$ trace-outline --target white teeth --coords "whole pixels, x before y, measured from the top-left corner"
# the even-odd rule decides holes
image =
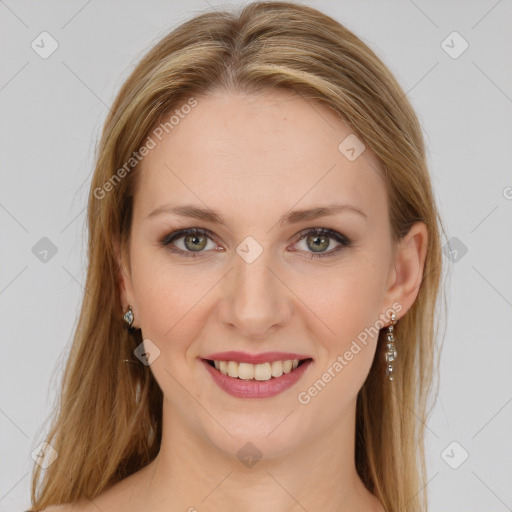
[[[269,362],[261,364],[254,365],[254,378],[255,380],[264,381],[269,380],[271,377],[271,366]]]
[[[233,361],[229,361],[227,364],[227,374],[231,377],[238,377],[238,365],[237,363]]]
[[[283,369],[282,362],[280,361],[275,361],[271,363],[271,373],[272,377],[280,377],[283,373]]]
[[[244,363],[240,363],[233,361],[214,361],[215,368],[220,371],[223,375],[227,375],[233,378],[237,378],[245,380],[253,380],[264,381],[269,380],[273,377],[276,378],[290,372],[299,366],[299,362],[298,358],[293,360],[276,361],[259,364]]]
[[[249,380],[254,378],[254,365],[247,363],[238,363],[230,361],[230,364],[236,365],[236,370],[235,375],[229,375],[232,377],[239,377],[240,379]]]

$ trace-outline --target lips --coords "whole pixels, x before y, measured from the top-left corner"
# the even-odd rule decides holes
[[[258,354],[251,354],[233,351],[210,354],[202,360],[203,365],[214,381],[222,390],[231,395],[240,398],[270,398],[293,386],[302,376],[313,362],[312,358],[302,354],[281,352],[270,352]],[[254,375],[247,374],[249,367],[254,367]],[[288,362],[287,368],[281,368],[281,361]],[[269,375],[269,367],[272,367],[273,376]],[[224,366],[219,369],[219,360]],[[226,364],[227,360],[228,371],[226,375]],[[276,367],[277,371],[273,372]]]

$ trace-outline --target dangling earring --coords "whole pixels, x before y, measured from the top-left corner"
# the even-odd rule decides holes
[[[395,341],[394,336],[394,327],[397,322],[395,313],[391,311],[390,316],[391,323],[388,327],[388,331],[386,335],[387,341],[387,350],[385,354],[385,360],[387,364],[386,370],[386,374],[391,382],[393,379],[393,368],[392,364],[396,359],[398,354],[396,348],[394,344]]]
[[[129,305],[127,310],[122,317],[124,321],[128,324],[127,327],[130,332],[136,331],[135,330],[135,329],[132,325],[134,320],[134,316],[133,311],[131,306]]]

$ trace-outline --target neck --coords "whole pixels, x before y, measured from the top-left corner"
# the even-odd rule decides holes
[[[240,447],[231,453],[227,453],[211,443],[207,438],[179,421],[180,416],[173,413],[172,406],[164,398],[162,440],[160,452],[154,461],[142,470],[143,476],[140,499],[145,504],[144,509],[155,511],[181,510],[190,512],[237,511],[241,509],[248,512],[316,511],[333,512],[383,511],[377,499],[367,490],[357,473],[354,460],[355,416],[355,402],[346,416],[343,424],[333,426],[318,439],[302,439],[300,445],[291,448],[285,455],[275,456],[265,455],[253,444],[248,444],[246,440],[232,445]]]

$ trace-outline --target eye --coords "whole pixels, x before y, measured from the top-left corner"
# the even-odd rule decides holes
[[[326,228],[313,228],[301,233],[296,243],[304,242],[304,251],[309,254],[306,257],[313,259],[314,258],[329,256],[339,253],[344,248],[351,246],[352,242],[345,236],[333,230]],[[325,253],[327,249],[332,246],[331,239],[333,239],[339,244]]]
[[[218,246],[213,243],[212,238],[212,234],[207,230],[196,228],[192,228],[190,229],[178,230],[166,235],[159,240],[160,244],[167,247],[172,252],[189,257],[196,257],[196,253],[201,253],[208,249],[214,249]],[[212,242],[213,246],[208,247],[208,241]]]

